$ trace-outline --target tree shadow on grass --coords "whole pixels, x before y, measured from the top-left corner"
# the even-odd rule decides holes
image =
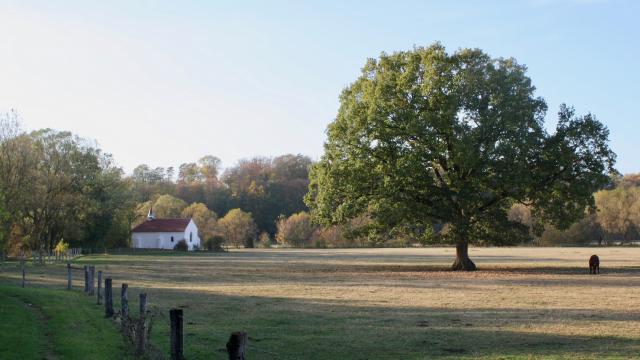
[[[409,264],[343,264],[337,264],[335,265],[316,265],[306,271],[361,272],[446,272],[453,274],[464,274],[464,272],[454,272],[450,271],[450,266],[430,264],[423,265]],[[502,265],[484,265],[480,262],[475,262],[479,269],[475,272],[470,272],[466,274],[480,273],[524,275],[589,275],[589,270],[588,266],[581,267],[573,266],[534,266],[524,266],[520,265],[516,266]],[[617,266],[615,267],[605,267],[601,268],[601,274],[606,275],[640,275],[640,266]]]
[[[581,267],[555,266],[546,266],[538,267],[534,266],[530,267],[520,266],[511,267],[507,266],[488,266],[480,268],[481,271],[486,271],[504,274],[535,275],[589,275],[589,270],[588,266]],[[640,266],[618,266],[614,267],[601,267],[600,272],[601,275],[640,275]]]
[[[558,267],[544,266],[536,267],[479,265],[479,272],[452,272],[446,267],[436,265],[334,264],[314,265],[309,266],[280,264],[280,266],[262,267],[260,263],[245,267],[235,264],[224,264],[203,268],[203,264],[167,264],[161,278],[162,282],[180,284],[187,284],[199,286],[231,284],[235,285],[296,284],[304,283],[313,286],[349,287],[355,285],[364,285],[399,289],[406,288],[422,289],[443,288],[454,290],[461,287],[504,284],[542,287],[547,286],[556,286],[569,288],[587,286],[600,288],[640,286],[640,266],[601,268],[601,275],[589,275],[588,269],[580,267]],[[134,272],[139,280],[158,281],[158,264],[149,262],[134,262],[121,267],[116,262],[98,266],[98,270],[103,270],[104,277],[125,272],[124,277]],[[28,267],[28,281],[39,282],[55,277],[62,284],[66,279],[66,267],[62,264]],[[16,277],[20,275],[17,265],[0,273]],[[80,284],[82,275],[80,271],[75,271],[74,275],[75,283]],[[206,269],[207,273],[192,276]],[[173,267],[181,271],[170,271]]]
[[[640,350],[637,340],[606,336],[572,336],[552,334],[470,329],[430,329],[425,331],[423,340],[417,339],[419,345],[424,345],[424,351],[416,351],[412,353],[414,358],[476,358],[480,357],[495,358],[538,358],[542,357],[561,358],[591,358],[595,359],[612,358],[633,358]]]
[[[418,359],[445,358],[590,358],[634,358],[640,351],[639,334],[631,334],[627,337],[598,335],[599,322],[640,322],[640,314],[636,312],[610,312],[574,309],[516,309],[488,308],[457,310],[448,308],[439,308],[349,305],[337,300],[315,299],[299,299],[253,296],[204,295],[196,292],[164,292],[156,296],[168,296],[164,299],[176,302],[170,305],[184,308],[187,321],[185,343],[194,355],[206,353],[213,344],[223,344],[231,331],[242,330],[249,332],[251,358],[264,359]],[[542,325],[572,324],[566,332],[585,327],[593,328],[593,335],[576,335],[542,333]],[[157,336],[168,337],[168,327],[160,326]]]

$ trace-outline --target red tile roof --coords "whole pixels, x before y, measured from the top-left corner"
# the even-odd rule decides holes
[[[174,218],[176,219],[159,219],[147,220],[141,224],[132,229],[132,232],[182,232],[185,230],[191,219]]]

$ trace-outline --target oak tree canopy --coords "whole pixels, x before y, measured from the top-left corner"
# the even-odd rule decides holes
[[[379,236],[397,231],[411,231],[423,237],[455,243],[458,250],[452,270],[475,270],[475,265],[468,256],[468,243],[505,245],[520,241],[527,228],[507,218],[507,211],[515,202],[531,206],[538,220],[564,229],[585,215],[585,210],[594,207],[593,193],[608,183],[614,170],[615,155],[608,145],[608,129],[592,115],[576,116],[572,108],[561,105],[555,132],[549,133],[543,125],[548,105],[537,95],[524,67],[511,58],[492,58],[479,49],[461,49],[449,55],[440,43],[369,59],[357,80],[342,91],[337,117],[328,127],[324,156],[311,168],[310,189],[306,202],[316,220],[326,225],[342,223],[359,215],[369,217],[369,233]]]

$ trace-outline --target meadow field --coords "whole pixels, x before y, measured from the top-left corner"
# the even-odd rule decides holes
[[[375,249],[269,249],[237,250],[226,253],[192,253],[159,252],[129,255],[94,255],[81,257],[73,261],[79,265],[93,264],[114,280],[114,306],[118,309],[120,283],[129,283],[130,308],[137,309],[137,293],[146,291],[151,306],[159,314],[154,321],[152,339],[154,357],[169,353],[168,310],[173,307],[184,308],[186,359],[226,359],[225,344],[231,331],[243,330],[249,333],[248,359],[578,359],[640,359],[640,248],[606,248],[472,248],[469,253],[481,270],[470,273],[455,273],[444,270],[452,261],[455,248]],[[62,264],[28,267],[28,288],[65,289],[67,268]],[[19,272],[15,262],[0,265],[0,284],[19,284]],[[587,260],[594,252],[601,257],[601,275],[588,275]],[[86,296],[86,306],[94,306],[95,300]],[[79,280],[74,283],[79,293],[82,285]]]

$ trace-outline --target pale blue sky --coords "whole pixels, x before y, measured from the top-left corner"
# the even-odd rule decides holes
[[[196,160],[205,153],[219,156],[227,167],[239,159],[259,155],[271,156],[287,153],[303,153],[315,159],[321,157],[326,125],[336,116],[339,91],[355,79],[367,57],[439,41],[451,52],[461,47],[479,47],[495,57],[513,57],[529,67],[529,75],[549,106],[549,122],[552,126],[561,101],[575,106],[578,113],[592,112],[611,129],[612,149],[618,154],[618,169],[624,173],[640,171],[638,118],[635,106],[639,105],[640,1],[593,0],[465,1],[242,1],[215,2],[211,1],[0,1],[0,111],[14,108],[19,112],[27,129],[47,127],[68,130],[96,141],[129,172],[139,163],[165,167]]]

